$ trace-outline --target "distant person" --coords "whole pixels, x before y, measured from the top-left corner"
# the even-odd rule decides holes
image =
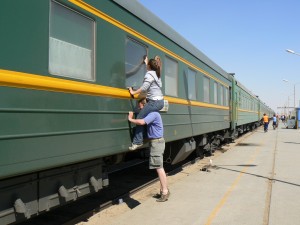
[[[277,126],[277,118],[275,114],[274,114],[272,119],[273,121],[273,129],[275,130]]]
[[[159,198],[155,201],[159,202],[163,202],[167,201],[170,195],[170,192],[167,186],[167,179],[165,171],[163,167],[163,156],[165,148],[165,141],[163,137],[163,125],[161,115],[157,112],[150,112],[145,118],[141,119],[133,119],[134,112],[129,112],[128,119],[130,122],[140,126],[147,125],[147,135],[149,139],[150,143],[150,152],[149,165],[149,169],[156,169],[159,178],[160,184],[160,191]],[[144,107],[141,104],[140,107]]]
[[[267,132],[268,130],[269,119],[267,115],[266,114],[265,112],[263,115],[262,121],[263,119],[264,128],[264,132]]]
[[[144,80],[142,85],[139,89],[133,90],[130,86],[129,91],[132,96],[136,94],[140,94],[142,91],[147,93],[146,99],[147,103],[143,109],[138,113],[137,119],[141,119],[148,115],[151,112],[157,112],[163,108],[164,104],[163,94],[161,89],[162,85],[160,74],[160,67],[155,59],[151,59],[147,62],[147,72],[145,75]],[[137,124],[134,135],[133,139],[132,144],[129,148],[129,150],[135,150],[143,145],[143,127]]]
[[[280,121],[278,113],[276,116],[277,120],[276,127],[277,129]]]

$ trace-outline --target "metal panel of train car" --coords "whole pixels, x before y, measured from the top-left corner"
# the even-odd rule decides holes
[[[146,67],[142,62],[145,55],[149,58],[160,57],[162,64],[161,74],[163,83],[163,92],[168,103],[168,110],[160,111],[163,119],[166,143],[172,153],[168,163],[176,163],[183,160],[194,151],[201,153],[206,149],[210,149],[225,138],[233,139],[237,129],[246,130],[260,119],[265,112],[270,115],[274,112],[230,75],[157,17],[147,10],[137,1],[107,0],[108,1],[54,0],[37,1],[33,0],[21,1],[11,0],[0,5],[2,35],[0,40],[3,45],[0,52],[0,90],[1,94],[0,117],[0,224],[20,221],[99,190],[109,183],[104,166],[121,163],[129,152],[128,147],[131,143],[132,127],[127,120],[128,111],[134,110],[137,102],[128,94],[127,86],[141,86]]]

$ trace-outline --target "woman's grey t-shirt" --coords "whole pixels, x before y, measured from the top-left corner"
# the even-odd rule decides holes
[[[162,82],[160,78],[158,78],[155,71],[148,71],[145,76],[144,79],[142,87],[141,86],[142,91],[147,93],[146,99],[156,100],[162,100],[163,98],[163,94],[161,90],[162,84]]]

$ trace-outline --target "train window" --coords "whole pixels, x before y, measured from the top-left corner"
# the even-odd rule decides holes
[[[165,91],[166,95],[169,95],[177,97],[178,95],[178,62],[168,57],[166,57],[165,60],[165,67],[164,65],[165,71]]]
[[[224,92],[223,87],[224,89],[223,84],[222,86],[220,83],[219,88],[220,92],[219,90],[220,96],[220,105],[224,105]]]
[[[247,97],[247,109],[250,109],[250,101]]]
[[[188,84],[188,99],[191,100],[196,100],[196,72],[194,70],[188,69],[188,74],[187,78]]]
[[[241,95],[241,109],[245,108],[244,107],[244,97],[245,96]]]
[[[204,76],[203,77],[203,93],[204,91],[203,95],[204,99],[203,97],[204,102],[205,102],[209,103],[210,101],[210,79],[208,77]]]
[[[207,103],[211,102],[209,100],[209,85],[210,81],[208,77],[204,76],[203,77],[203,101],[205,102],[209,102]]]
[[[86,80],[95,80],[94,71],[94,65],[95,33],[95,22],[91,19],[54,1],[50,2],[49,46],[49,70],[50,74]]]
[[[146,66],[144,63],[144,58],[147,54],[147,47],[144,45],[132,39],[128,38],[127,37],[125,46],[125,67],[126,79],[125,83],[126,87],[134,87],[138,88],[142,85],[144,76],[145,76],[146,70]]]
[[[229,97],[229,92],[228,88],[224,87],[224,105],[227,106],[229,105],[229,100],[228,95]]]
[[[218,86],[217,82],[214,82],[214,104],[218,104]]]

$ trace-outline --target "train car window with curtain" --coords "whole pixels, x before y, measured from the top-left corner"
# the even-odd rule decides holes
[[[194,70],[188,69],[187,79],[188,83],[188,99],[191,100],[196,100],[196,72]]]
[[[146,66],[144,62],[144,58],[147,54],[147,47],[139,42],[129,38],[127,38],[125,44],[125,77],[126,75],[125,82],[125,86],[127,87],[131,87],[138,88],[142,85],[144,77],[146,73]]]
[[[205,102],[209,103],[210,101],[210,79],[208,77],[204,76],[203,77],[203,98],[204,102]]]
[[[49,72],[50,74],[68,77],[85,80],[95,80],[94,71],[94,65],[95,33],[95,22],[91,19],[54,1],[50,1],[50,21],[49,28],[50,26],[49,35]]]
[[[165,67],[164,65],[165,73],[165,91],[166,95],[175,96],[173,97],[178,97],[178,62],[168,57],[166,57],[165,60]]]

